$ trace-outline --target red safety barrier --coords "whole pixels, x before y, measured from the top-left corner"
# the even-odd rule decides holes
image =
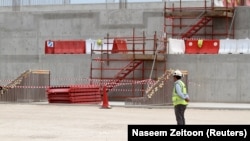
[[[58,40],[54,41],[50,40],[46,40],[48,41],[45,41],[45,54],[85,54],[86,52],[86,44],[85,40]]]
[[[185,54],[218,54],[219,50],[219,45],[220,47],[219,40],[200,40],[190,39],[186,39],[185,42]]]
[[[125,39],[115,38],[113,41],[113,47],[111,52],[114,53],[127,53],[128,52],[127,48],[127,44]]]

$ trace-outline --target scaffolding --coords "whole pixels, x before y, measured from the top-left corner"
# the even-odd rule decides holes
[[[141,36],[137,36],[134,28],[133,31],[132,36],[124,37],[113,37],[108,34],[103,40],[103,42],[99,49],[93,48],[91,50],[91,66],[90,83],[93,84],[97,83],[101,86],[106,86],[108,94],[109,100],[122,100],[129,104],[162,104],[171,103],[172,83],[171,79],[165,81],[160,85],[164,85],[163,89],[159,90],[152,98],[148,98],[146,92],[150,84],[155,84],[165,72],[167,68],[166,60],[167,48],[167,38],[179,38],[183,39],[190,38],[215,39],[226,38],[234,38],[234,20],[235,12],[234,7],[215,7],[212,0],[209,7],[208,5],[208,1],[204,0],[204,6],[200,7],[192,7],[182,6],[182,1],[180,0],[177,8],[173,2],[171,7],[167,7],[167,1],[164,5],[164,33],[163,37],[158,37],[156,31],[152,38],[146,37],[144,31]],[[116,45],[116,39],[123,40],[118,43],[121,45]],[[185,82],[188,82],[187,78],[188,73],[186,73]],[[160,88],[158,85],[153,88]]]
[[[175,38],[180,39],[191,38],[214,39],[230,38],[234,38],[234,24],[235,8],[227,6],[223,7],[216,7],[214,4],[214,0],[204,0],[203,6],[199,7],[195,7],[183,6],[182,0],[177,3],[169,3],[165,2],[164,9],[164,32],[167,38]]]
[[[133,29],[132,36],[125,37],[113,37],[108,34],[103,40],[102,46],[98,49],[92,47],[91,52],[91,72],[90,76],[91,84],[97,83],[102,86],[106,86],[108,94],[110,100],[121,100],[123,101],[128,98],[144,97],[146,88],[149,81],[156,80],[159,76],[163,74],[166,68],[165,56],[158,48],[159,42],[157,38],[156,31],[152,37],[146,37],[144,31],[140,37],[135,34],[135,29]]]

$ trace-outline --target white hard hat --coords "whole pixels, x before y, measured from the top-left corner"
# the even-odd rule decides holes
[[[182,78],[183,75],[181,71],[177,69],[177,70],[174,71],[173,76],[181,76]]]

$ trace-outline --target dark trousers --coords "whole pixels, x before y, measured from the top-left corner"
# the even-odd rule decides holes
[[[175,113],[177,124],[178,125],[185,125],[185,118],[184,114],[187,106],[185,105],[178,105],[174,106]]]

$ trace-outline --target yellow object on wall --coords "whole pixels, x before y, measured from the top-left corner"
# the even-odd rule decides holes
[[[201,48],[203,44],[203,40],[198,40],[198,47]]]
[[[100,46],[102,45],[102,40],[100,39],[97,40],[97,45]]]

